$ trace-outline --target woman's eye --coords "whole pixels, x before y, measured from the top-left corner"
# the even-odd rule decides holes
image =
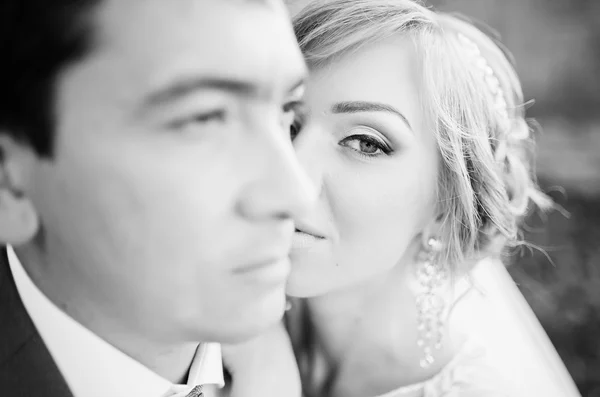
[[[354,135],[346,138],[340,142],[340,145],[347,147],[361,154],[368,156],[376,156],[384,154],[389,154],[391,150],[388,145],[379,139],[369,135]]]

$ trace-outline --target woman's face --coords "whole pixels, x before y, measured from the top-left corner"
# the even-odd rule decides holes
[[[399,36],[365,47],[313,72],[308,85],[307,100],[311,116],[323,128],[297,133],[294,143],[299,158],[321,189],[319,204],[311,213],[298,221],[291,256],[293,268],[288,285],[288,293],[293,296],[315,296],[365,281],[411,259],[406,253],[411,244],[420,243],[421,233],[434,217],[437,174],[439,161],[431,120],[426,120],[421,99],[421,76],[417,54],[410,39]]]

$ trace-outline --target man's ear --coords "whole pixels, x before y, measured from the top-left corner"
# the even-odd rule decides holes
[[[32,240],[38,232],[39,224],[38,216],[32,202],[25,193],[35,161],[36,156],[30,148],[16,141],[3,131],[0,131],[0,244],[20,245]]]

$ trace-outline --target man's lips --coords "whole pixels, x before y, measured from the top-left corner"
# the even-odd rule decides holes
[[[247,281],[253,280],[253,282],[263,285],[279,285],[286,282],[291,270],[291,265],[287,255],[275,259],[255,262],[245,265],[234,270],[234,273],[243,277]]]
[[[233,271],[236,273],[247,273],[251,272],[256,271],[270,267],[275,266],[286,258],[285,256],[280,256],[276,257],[271,257],[260,260],[252,261],[241,266]]]

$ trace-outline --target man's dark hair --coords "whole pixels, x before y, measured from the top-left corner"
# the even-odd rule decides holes
[[[55,85],[58,74],[68,65],[85,55],[92,40],[92,24],[90,20],[92,8],[102,0],[0,0],[0,132],[7,133],[16,140],[29,145],[41,156],[52,156],[55,121]]]

